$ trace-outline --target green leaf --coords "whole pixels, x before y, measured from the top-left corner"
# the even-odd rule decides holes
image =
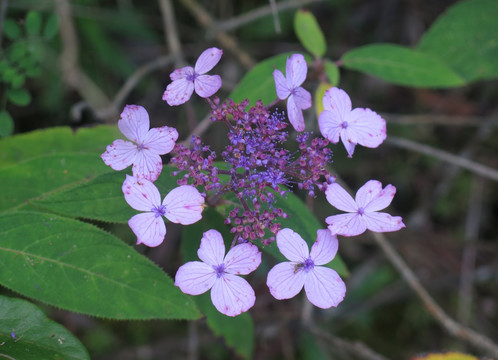
[[[326,360],[330,358],[320,345],[316,338],[313,334],[306,330],[300,332],[299,341],[299,348],[301,357],[299,358],[305,359],[322,360]]]
[[[9,136],[13,133],[14,127],[14,122],[12,118],[8,112],[4,110],[0,112],[0,137],[4,137]]]
[[[337,86],[339,85],[340,75],[339,69],[337,65],[333,62],[328,59],[326,59],[324,63],[324,69],[328,80],[333,86]]]
[[[100,155],[104,152],[107,145],[112,143],[116,139],[122,136],[116,126],[99,126],[92,128],[81,128],[75,131],[68,127],[59,127],[34,131],[24,134],[20,134],[0,141],[0,168],[7,166],[35,157],[52,154],[73,152],[84,153],[84,152],[96,155]]]
[[[258,100],[262,100],[265,105],[267,105],[277,99],[273,74],[274,69],[280,69],[285,75],[285,69],[287,57],[291,56],[293,53],[285,53],[269,58],[259,63],[250,70],[241,80],[238,85],[229,96],[233,100],[237,103],[249,98],[250,105],[254,105]]]
[[[25,82],[25,78],[24,75],[20,74],[15,75],[17,76],[13,76],[13,77],[11,80],[11,84],[12,88],[17,89],[21,87],[24,83]]]
[[[372,75],[376,76],[386,81],[396,84],[415,87],[430,88],[442,88],[460,86],[465,84],[464,78],[462,78],[440,61],[422,52],[405,47],[391,44],[374,44],[357,48],[344,54],[341,60],[345,68],[356,70]]]
[[[228,345],[235,350],[237,354],[247,359],[251,359],[254,345],[254,328],[251,316],[247,312],[235,317],[229,317],[218,312],[212,303],[209,292],[203,295],[195,297],[196,303],[206,317],[208,325],[215,335],[222,337]],[[233,238],[224,222],[222,215],[212,208],[209,208],[204,211],[202,220],[190,226],[184,228],[181,245],[182,256],[184,261],[199,261],[197,254],[202,236],[204,232],[210,229],[216,229],[221,233],[225,242],[226,249],[230,248]]]
[[[13,63],[15,62],[19,62],[20,60],[25,58],[28,52],[28,47],[26,42],[24,41],[18,41],[13,44],[8,48],[7,52],[7,56],[9,60]]]
[[[288,193],[285,198],[281,197],[277,197],[277,202],[275,206],[278,208],[282,208],[283,211],[288,214],[288,219],[281,219],[281,228],[290,228],[301,236],[308,244],[310,249],[317,237],[317,230],[326,228],[326,226],[320,224],[320,223],[313,213],[307,207],[300,198],[292,193]],[[333,268],[341,277],[348,276],[348,271],[339,254],[330,263],[325,266]],[[282,261],[288,261],[278,250],[275,242],[263,248],[264,250],[272,254],[278,259]]]
[[[212,330],[215,335],[221,337],[229,347],[235,350],[236,354],[245,359],[252,359],[255,337],[254,332],[254,326],[252,318],[250,314],[246,312],[234,317],[229,317],[219,313],[212,303],[209,292],[195,297],[195,302],[205,316],[208,327]]]
[[[58,154],[54,155],[47,155],[31,159],[13,166],[0,168],[0,182],[2,185],[2,191],[0,195],[0,211],[22,207],[28,204],[29,200],[40,197],[46,196],[50,193],[61,190],[67,187],[76,185],[83,180],[91,178],[100,174],[113,171],[106,166],[98,156],[90,154]]]
[[[484,79],[493,79],[498,78],[498,68],[497,64],[498,54],[498,22],[496,18],[498,11],[498,2],[494,0],[472,0],[458,2],[436,20],[422,38],[418,46],[420,51],[440,60],[469,82]]]
[[[42,359],[58,359],[79,360],[90,359],[86,350],[76,337],[69,331],[59,324],[47,318],[43,312],[36,306],[25,300],[0,296],[0,345],[0,358],[13,359],[35,360]]]
[[[33,212],[15,212],[0,215],[0,283],[6,287],[29,297],[66,310],[101,317],[117,319],[197,319],[200,315],[192,300],[178,289],[167,275],[153,263],[117,238],[93,225],[53,215]]]
[[[35,36],[39,34],[41,29],[42,23],[42,18],[40,13],[35,11],[29,11],[27,15],[25,21],[25,27],[28,35],[33,36]]]
[[[324,109],[323,102],[324,93],[333,86],[329,83],[325,82],[321,82],[315,91],[314,98],[316,114],[317,118],[318,118],[321,113]]]
[[[59,30],[58,18],[56,14],[50,14],[43,29],[43,36],[46,40],[50,40],[54,38],[57,34]]]
[[[295,15],[294,22],[294,29],[297,36],[303,46],[312,54],[316,57],[322,57],[326,51],[326,43],[325,38],[314,15],[310,12],[306,10],[298,10]]]
[[[109,173],[105,173],[93,179],[86,179],[79,185],[66,191],[57,192],[39,201],[33,201],[33,203],[51,211],[67,216],[81,218],[118,223],[127,223],[130,218],[139,212],[130,207],[125,200],[122,190],[122,186],[125,179],[125,172],[113,172]],[[163,197],[174,188],[178,186],[176,181],[179,177],[173,176],[172,173],[177,169],[171,166],[164,166],[161,174],[155,183]]]
[[[15,21],[11,19],[5,19],[3,26],[3,29],[6,37],[11,40],[16,40],[21,34],[21,29],[18,23]]]
[[[7,96],[9,101],[16,105],[21,106],[27,106],[31,101],[31,95],[27,90],[20,88],[18,89],[9,89],[7,92]]]

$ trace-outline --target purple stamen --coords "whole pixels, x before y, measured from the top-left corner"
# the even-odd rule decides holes
[[[358,213],[359,215],[363,215],[365,213],[364,208],[360,207],[359,209],[358,207]]]
[[[221,264],[217,266],[215,265],[212,266],[216,273],[218,279],[219,278],[224,274],[225,265],[223,264]]]
[[[152,212],[155,213],[155,217],[157,218],[158,217],[163,216],[165,215],[165,211],[166,209],[165,205],[160,205],[159,207],[151,209]]]
[[[194,72],[193,74],[187,75],[186,79],[188,80],[186,81],[192,81],[192,82],[200,75]]]
[[[303,267],[305,272],[308,272],[313,269],[315,264],[311,258],[312,257],[308,257],[303,263]]]
[[[342,128],[345,129],[348,127],[348,122],[346,121],[344,121],[341,125]]]

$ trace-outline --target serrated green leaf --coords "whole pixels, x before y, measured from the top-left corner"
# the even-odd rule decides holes
[[[39,34],[41,29],[42,22],[42,18],[40,13],[35,11],[29,11],[27,15],[25,21],[25,27],[28,35],[33,36],[35,36]]]
[[[2,185],[2,191],[0,195],[0,211],[23,207],[32,199],[46,196],[50,193],[64,189],[68,187],[76,185],[82,181],[107,172],[113,172],[110,168],[106,166],[98,156],[90,154],[57,154],[55,155],[46,155],[31,159],[13,166],[7,167],[0,169],[0,182]]]
[[[0,215],[0,283],[4,286],[31,298],[71,311],[101,317],[117,319],[195,319],[201,316],[192,300],[178,289],[167,275],[147,258],[139,254],[132,248],[110,234],[90,224],[53,215],[33,212],[15,212]]]
[[[312,13],[306,10],[298,10],[295,15],[294,22],[294,29],[297,36],[303,46],[312,54],[317,57],[322,57],[326,51],[326,43],[325,38],[316,19]]]
[[[81,128],[76,131],[68,127],[59,127],[34,131],[24,134],[20,134],[0,141],[0,168],[7,166],[35,157],[52,154],[73,152],[94,154],[99,155],[103,153],[107,145],[112,143],[116,139],[122,137],[117,126],[104,126],[106,125],[92,128]]]
[[[4,23],[3,24],[3,28],[5,36],[11,40],[15,40],[19,37],[21,33],[21,29],[18,23],[15,21],[11,19],[5,19]]]
[[[209,292],[203,295],[194,297],[195,300],[202,313],[206,316],[208,325],[215,335],[222,337],[228,345],[232,348],[241,356],[246,359],[251,359],[254,345],[254,328],[252,318],[248,313],[244,313],[234,318],[226,316],[218,312],[212,303]],[[184,261],[199,261],[197,254],[202,236],[204,232],[210,229],[215,229],[221,233],[225,242],[226,249],[230,248],[233,238],[224,222],[222,215],[212,208],[207,208],[203,214],[203,220],[185,228],[183,232],[181,246],[182,256]]]
[[[139,212],[130,207],[125,200],[122,190],[122,186],[125,179],[125,172],[113,172],[109,173],[105,173],[95,178],[84,181],[79,185],[68,190],[55,193],[39,201],[31,201],[33,203],[56,213],[63,214],[70,217],[81,218],[118,223],[127,223],[130,218]],[[178,186],[176,182],[178,178],[172,175],[173,171],[178,170],[171,166],[164,166],[161,174],[155,183],[163,197],[174,188]]]
[[[43,36],[46,40],[50,40],[54,38],[57,34],[59,30],[58,18],[56,14],[50,14],[47,20],[43,29]]]
[[[357,48],[344,54],[341,60],[345,68],[356,70],[372,75],[376,76],[386,81],[396,84],[415,87],[430,88],[444,88],[465,85],[465,80],[440,61],[422,52],[398,45],[388,44],[374,44]]]
[[[9,89],[7,92],[7,96],[9,101],[16,105],[21,106],[27,106],[31,101],[31,95],[27,90],[20,88],[18,89]]]
[[[9,136],[13,133],[14,126],[14,122],[12,118],[8,112],[4,110],[0,112],[0,137],[4,137]]]
[[[76,337],[69,331],[59,324],[47,318],[43,312],[36,306],[25,300],[0,296],[0,346],[0,357],[10,359],[36,360],[43,359],[57,359],[80,360],[90,359],[86,350]]]
[[[337,86],[339,85],[340,75],[339,69],[337,65],[333,62],[328,59],[326,59],[324,63],[324,69],[328,80],[333,86]]]
[[[233,100],[237,103],[249,98],[250,105],[254,105],[258,100],[262,100],[265,105],[267,105],[277,99],[273,74],[274,69],[278,69],[285,74],[285,69],[287,57],[291,56],[293,53],[285,53],[269,58],[259,63],[250,70],[241,80],[238,85],[229,96]]]
[[[498,22],[496,18],[498,11],[498,2],[494,0],[472,0],[458,2],[436,20],[422,38],[418,46],[420,51],[440,60],[469,82],[481,79],[493,79],[498,78],[498,69],[497,65],[498,53]]]

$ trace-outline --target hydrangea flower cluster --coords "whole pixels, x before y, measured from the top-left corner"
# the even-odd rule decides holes
[[[385,121],[370,109],[352,109],[350,98],[342,89],[330,88],[323,98],[324,110],[318,118],[321,137],[305,131],[303,111],[312,106],[311,95],[302,86],[306,79],[307,65],[302,54],[294,54],[287,60],[286,75],[276,69],[273,74],[277,99],[287,100],[287,114],[267,107],[260,101],[251,107],[247,100],[237,104],[229,99],[223,103],[216,97],[210,98],[221,88],[222,80],[218,75],[206,75],[221,60],[222,50],[210,47],[200,55],[194,67],[187,66],[172,72],[162,99],[173,107],[189,100],[194,91],[208,102],[211,108],[211,121],[226,125],[228,142],[219,155],[194,135],[189,146],[175,143],[178,138],[177,130],[166,126],[149,130],[148,113],[141,106],[127,105],[118,123],[120,130],[131,141],[115,140],[102,155],[104,162],[115,170],[122,170],[133,164],[133,176],[127,175],[122,188],[125,199],[132,208],[141,212],[128,221],[137,238],[137,243],[156,247],[164,241],[166,230],[163,217],[172,222],[189,225],[201,220],[204,207],[222,205],[225,221],[234,237],[229,251],[225,254],[225,244],[219,231],[212,229],[204,233],[198,253],[200,261],[188,262],[179,268],[174,282],[184,293],[195,295],[211,290],[211,299],[217,310],[228,316],[236,316],[250,309],[256,300],[254,291],[248,282],[239,276],[252,273],[261,264],[261,253],[256,243],[265,246],[276,240],[276,245],[287,261],[275,265],[268,274],[267,285],[271,294],[278,300],[293,298],[304,288],[307,297],[312,304],[324,309],[339,305],[345,296],[346,286],[337,273],[327,265],[334,259],[338,249],[338,236],[354,236],[362,233],[367,229],[378,232],[397,231],[404,227],[402,219],[379,211],[391,203],[396,190],[391,184],[383,188],[379,181],[371,180],[359,189],[354,200],[327,171],[333,159],[329,144],[342,141],[350,158],[356,146],[378,147],[386,137]],[[332,215],[324,219],[329,228],[317,230],[317,238],[310,251],[305,240],[290,228],[281,229],[280,219],[289,217],[278,205],[278,199],[297,189],[304,190],[309,196],[316,197],[324,193],[329,203],[346,214]],[[178,185],[163,198],[154,184],[162,170],[161,154],[172,153],[171,164],[178,169],[172,175],[179,176]],[[298,132],[295,138],[296,144],[289,146],[289,124]]]

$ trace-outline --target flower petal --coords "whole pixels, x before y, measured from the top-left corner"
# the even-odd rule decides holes
[[[366,213],[363,215],[363,219],[368,229],[375,232],[390,232],[397,231],[405,227],[401,217],[397,216],[392,216],[386,213],[380,212],[374,212],[370,213]]]
[[[286,76],[290,85],[293,90],[298,87],[305,81],[307,73],[307,64],[305,59],[303,55],[299,54],[294,54],[287,60],[286,65]]]
[[[209,97],[216,93],[220,89],[222,82],[220,75],[202,75],[197,77],[194,81],[195,91],[200,97],[205,98]]]
[[[179,223],[183,225],[189,225],[194,223],[201,219],[204,206],[204,198],[195,187],[188,185],[182,185],[170,191],[163,200],[163,203],[166,207],[165,212],[165,217],[169,220],[175,223]]]
[[[292,95],[288,97],[287,104],[287,110],[289,121],[293,126],[296,131],[304,131],[305,127],[302,111],[296,104]]]
[[[309,257],[309,251],[307,243],[305,242],[299,234],[288,228],[284,228],[277,233],[276,238],[277,246],[280,252],[289,260],[297,262],[302,262]]]
[[[119,171],[124,169],[130,166],[133,162],[138,151],[137,146],[131,142],[119,139],[107,146],[106,150],[101,156],[105,164],[109,166],[113,169]]]
[[[180,79],[186,78],[187,76],[192,75],[194,74],[194,70],[191,66],[187,66],[179,69],[175,69],[170,75],[170,79],[173,81]]]
[[[357,144],[356,134],[348,127],[348,128],[343,129],[341,133],[341,139],[344,146],[348,154],[348,158],[352,158],[355,148]]]
[[[217,278],[215,271],[211,266],[203,262],[195,261],[191,262],[188,262],[180,267],[177,272],[175,278],[175,286],[178,286],[182,292],[192,295],[198,295],[203,293],[212,288]]]
[[[396,192],[396,188],[391,185],[387,185],[383,190],[381,182],[374,180],[369,180],[357,191],[355,199],[358,206],[363,208],[367,212],[371,212],[381,210],[387,207],[391,202]]]
[[[321,229],[317,231],[317,240],[313,245],[310,252],[310,256],[313,261],[315,265],[324,265],[332,261],[336,254],[338,249],[338,241],[337,236],[332,234],[328,229]]]
[[[306,274],[304,271],[299,271],[300,269],[296,267],[299,264],[290,262],[282,262],[273,267],[268,274],[267,281],[267,285],[273,297],[279,300],[288,299],[293,297],[299,293],[303,287],[305,282]]]
[[[330,141],[330,142],[335,144],[338,143],[341,133],[343,120],[338,116],[337,112],[333,112],[328,110],[325,110],[320,113],[318,121],[320,131],[323,137]]]
[[[345,284],[335,270],[320,266],[316,266],[309,272],[304,285],[305,290],[308,300],[314,305],[320,308],[326,309],[332,307],[336,307],[344,298],[346,290]]]
[[[146,135],[143,141],[143,145],[145,149],[157,154],[162,155],[166,154],[172,151],[178,138],[178,133],[176,129],[172,127],[164,126],[165,127],[154,128],[150,129]]]
[[[329,203],[336,208],[342,211],[351,212],[357,212],[358,208],[357,204],[345,189],[337,183],[333,183],[328,185],[326,191],[325,190],[326,197]]]
[[[276,88],[276,92],[279,99],[284,100],[290,95],[291,89],[289,85],[287,80],[281,71],[276,69],[273,73]]]
[[[225,274],[216,280],[211,291],[211,300],[218,311],[228,316],[236,316],[250,309],[254,305],[255,299],[255,295],[254,291],[247,281],[235,275],[225,273]]]
[[[122,113],[121,114],[121,118],[118,122],[118,126],[121,132],[130,140],[138,144],[140,144],[145,136],[149,130],[150,125],[149,118],[147,111],[143,107],[135,105],[126,105]]]
[[[197,60],[195,66],[195,72],[202,75],[211,70],[220,60],[223,53],[223,50],[214,47],[205,50],[201,54]]]
[[[185,78],[182,78],[175,80],[167,86],[166,90],[162,96],[162,100],[166,101],[170,106],[180,105],[184,103],[189,100],[194,90],[194,85],[193,81],[190,81]]]
[[[336,112],[336,115],[344,121],[349,121],[350,114],[352,107],[350,98],[344,90],[334,87],[325,92],[323,99],[323,103],[324,109],[329,111]]]
[[[216,230],[212,229],[205,232],[202,237],[200,247],[197,253],[200,259],[204,262],[210,266],[217,266],[222,264],[224,260],[225,252],[225,246],[223,238],[220,232]]]
[[[135,177],[139,179],[146,179],[153,182],[158,178],[162,170],[162,161],[161,157],[157,154],[145,149],[137,152],[132,169]]]
[[[155,216],[157,214],[150,212],[134,215],[128,222],[130,227],[137,237],[137,245],[142,243],[147,246],[151,247],[155,247],[161,244],[164,240],[166,233],[166,228],[163,220],[161,216]]]
[[[293,92],[291,96],[299,109],[306,109],[310,108],[312,104],[312,100],[311,95],[308,91],[301,87],[296,87]]]
[[[133,209],[141,211],[152,211],[153,208],[160,206],[161,202],[159,191],[153,183],[145,179],[138,179],[132,176],[126,175],[126,178],[123,184],[122,189],[126,201]]]
[[[328,228],[332,233],[336,235],[351,236],[355,236],[360,234],[364,232],[367,228],[365,223],[360,215],[356,213],[349,213],[347,214],[342,214],[330,216],[325,219],[326,223],[329,225]]]
[[[227,273],[239,275],[246,275],[257,269],[261,262],[261,253],[256,245],[248,243],[244,243],[235,246],[228,252],[223,261],[225,265],[225,270]]]
[[[350,113],[349,129],[354,132],[356,136],[356,140],[355,142],[365,147],[374,148],[378,147],[386,138],[386,122],[382,117],[375,112],[367,108],[356,108]]]

